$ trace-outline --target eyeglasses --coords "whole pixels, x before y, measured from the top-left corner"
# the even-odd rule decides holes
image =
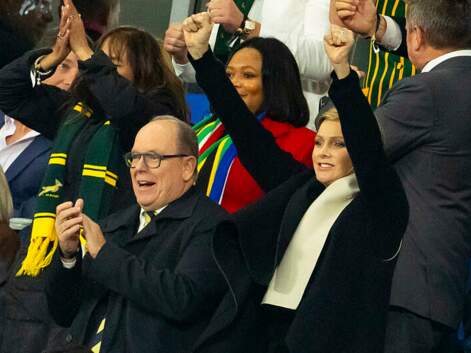
[[[128,152],[123,156],[126,164],[130,168],[135,168],[139,160],[143,157],[144,164],[149,168],[159,168],[162,160],[174,158],[190,156],[191,155],[185,154],[159,155],[158,153],[152,152],[139,153],[135,152]]]

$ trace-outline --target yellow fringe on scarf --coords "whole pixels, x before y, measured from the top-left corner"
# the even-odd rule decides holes
[[[41,213],[36,215],[33,222],[32,235],[26,258],[24,260],[20,269],[16,274],[16,276],[26,275],[34,277],[38,276],[41,270],[49,265],[56,250],[58,245],[58,238],[55,229],[55,214],[49,213],[47,214]]]

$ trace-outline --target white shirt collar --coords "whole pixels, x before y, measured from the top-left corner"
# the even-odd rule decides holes
[[[142,208],[141,208],[139,217],[139,221],[138,234],[146,225],[147,227],[147,221],[146,223],[145,215],[147,211]],[[153,212],[156,212],[156,214],[159,214],[168,206],[166,205],[161,208]]]
[[[6,138],[14,134],[16,130],[15,120],[9,116],[5,115],[4,118],[4,124],[0,129],[0,146],[4,146],[3,147],[7,146],[6,142]],[[35,137],[40,135],[39,133],[33,130],[32,130],[27,133],[21,138],[13,143],[14,144],[18,143],[25,140],[32,139]]]
[[[456,57],[467,56],[471,56],[471,50],[458,50],[456,51],[450,52],[441,56],[438,57],[428,62],[424,67],[421,72],[428,72],[430,71],[438,65],[449,59]]]

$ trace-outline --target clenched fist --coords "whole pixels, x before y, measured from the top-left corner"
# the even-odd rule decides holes
[[[187,47],[185,41],[183,30],[183,25],[178,23],[170,25],[165,34],[164,43],[163,45],[165,50],[174,57],[175,62],[179,64],[184,64],[188,62],[187,55]]]
[[[206,12],[201,12],[203,13],[196,14],[189,17],[183,22],[183,26],[184,36],[187,48],[191,55],[194,59],[198,59],[202,57],[206,52],[209,48],[209,40],[211,33],[212,27],[212,23],[209,14]]]

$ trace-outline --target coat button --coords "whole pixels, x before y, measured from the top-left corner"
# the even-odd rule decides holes
[[[71,343],[73,338],[71,334],[69,334],[71,333],[67,334],[65,339],[67,343]]]

